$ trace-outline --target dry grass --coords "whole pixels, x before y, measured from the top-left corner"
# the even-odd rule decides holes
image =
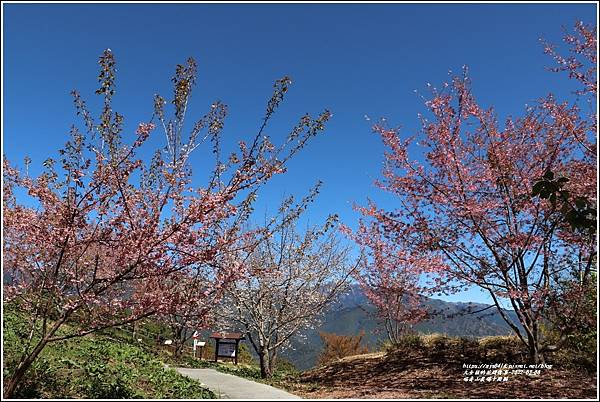
[[[515,336],[488,336],[490,337],[485,337],[478,339],[478,342],[481,347],[492,347],[492,348],[505,345],[512,346],[519,345],[519,339]]]
[[[506,382],[477,383],[464,381],[463,363],[502,363],[517,364],[526,363],[525,355],[513,337],[489,337],[478,340],[453,338],[440,334],[421,336],[419,340],[412,339],[409,346],[402,346],[383,352],[348,357],[304,373],[298,382],[288,389],[304,398],[372,398],[376,399],[395,398],[554,398],[594,399],[597,391],[595,374],[589,375],[585,371],[556,366],[538,376],[514,375]]]
[[[374,353],[370,353],[358,355],[348,356],[341,359],[339,360],[342,361],[350,361],[358,359],[361,360],[375,359],[379,359],[385,356],[386,352],[372,352]]]

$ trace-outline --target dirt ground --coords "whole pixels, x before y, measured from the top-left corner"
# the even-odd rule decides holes
[[[304,398],[371,398],[375,399],[400,398],[446,398],[465,399],[498,398],[595,399],[597,395],[596,375],[573,369],[564,369],[554,366],[549,369],[543,369],[539,375],[509,374],[507,382],[472,382],[464,381],[466,369],[461,362],[439,359],[443,356],[426,356],[417,352],[405,354],[387,354],[381,353],[348,358],[305,373],[301,376],[299,382],[289,388],[292,392]],[[514,361],[505,363],[516,364],[523,363]],[[499,361],[489,363],[504,363]]]

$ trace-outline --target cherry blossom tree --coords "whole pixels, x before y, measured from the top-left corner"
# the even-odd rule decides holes
[[[224,288],[217,289],[208,285],[212,284],[206,279],[210,276],[210,272],[196,272],[189,274],[179,272],[161,279],[161,286],[164,292],[171,294],[172,308],[165,312],[157,314],[154,318],[166,325],[171,331],[174,353],[180,355],[186,342],[190,340],[196,330],[208,327],[212,322],[212,310],[222,297]],[[236,271],[236,275],[241,274]]]
[[[50,158],[44,162],[45,171],[37,177],[29,177],[29,159],[25,175],[3,158],[3,265],[5,305],[16,307],[29,322],[29,331],[20,360],[5,384],[4,396],[11,397],[28,369],[49,343],[86,335],[102,329],[135,321],[151,315],[166,315],[181,311],[182,305],[192,308],[196,319],[201,319],[207,308],[244,269],[239,262],[226,258],[251,234],[239,232],[248,217],[259,187],[273,176],[285,172],[285,163],[322,129],[331,115],[326,111],[316,118],[305,115],[277,147],[262,133],[292,83],[287,76],[276,82],[262,124],[249,144],[243,141],[227,160],[222,160],[220,138],[227,109],[220,101],[213,103],[209,112],[192,126],[189,135],[183,135],[187,106],[196,80],[196,64],[192,58],[177,66],[173,81],[172,117],[168,117],[165,98],[155,95],[152,121],[140,123],[130,144],[123,134],[124,117],[111,109],[115,87],[115,58],[109,49],[100,56],[99,94],[104,103],[98,120],[94,119],[80,95],[73,91],[76,113],[84,118],[82,130],[74,126],[58,161]],[[189,158],[192,151],[209,141],[215,158],[213,169],[205,186],[193,186]],[[145,143],[158,124],[165,132],[167,146],[156,151],[150,160],[143,159]]]
[[[258,356],[262,378],[272,377],[280,351],[288,347],[291,338],[318,324],[322,314],[347,287],[349,278],[354,268],[348,263],[349,249],[340,245],[333,228],[336,217],[331,215],[323,226],[308,227],[304,232],[297,229],[299,217],[316,193],[317,188],[297,206],[293,207],[293,197],[288,198],[282,205],[275,220],[279,222],[275,230],[250,253],[244,257],[249,270],[248,275],[236,281],[228,290],[218,314],[222,326],[232,326],[243,331]]]
[[[423,295],[429,293],[430,289],[422,283],[428,272],[432,272],[431,267],[436,267],[434,260],[432,265],[425,261],[414,261],[404,247],[399,247],[397,241],[395,244],[386,240],[382,231],[383,227],[376,221],[368,222],[360,221],[358,230],[354,233],[346,226],[342,226],[342,231],[360,245],[365,258],[361,260],[360,269],[354,272],[353,277],[358,283],[366,297],[376,308],[377,315],[384,327],[389,341],[397,344],[401,338],[411,330],[413,325],[426,318],[429,313],[423,304]],[[369,213],[369,209],[361,209],[365,214]]]
[[[521,118],[508,117],[501,123],[492,108],[485,109],[475,100],[466,69],[439,90],[434,88],[425,104],[429,113],[421,117],[422,131],[405,139],[398,130],[379,123],[373,127],[387,148],[382,180],[377,183],[378,187],[395,195],[399,206],[393,211],[382,210],[374,203],[358,208],[363,217],[357,231],[350,235],[370,253],[368,263],[360,276],[376,305],[384,306],[389,286],[410,295],[425,288],[432,290],[452,289],[463,284],[479,286],[489,294],[499,313],[527,348],[532,362],[542,361],[544,353],[559,346],[542,338],[540,324],[549,316],[547,300],[556,300],[563,281],[576,271],[583,284],[588,282],[596,257],[595,232],[572,230],[554,200],[532,195],[536,183],[549,171],[571,180],[561,182],[570,201],[584,196],[596,209],[596,141],[597,119],[595,107],[596,85],[596,30],[578,22],[574,34],[564,37],[573,57],[561,58],[554,47],[546,46],[546,52],[554,55],[560,66],[555,71],[564,71],[584,85],[577,93],[580,99],[590,100],[588,104],[560,102],[551,93],[527,108]],[[571,309],[582,298],[581,291],[562,292],[564,303],[570,303]],[[519,321],[514,323],[502,308],[513,308]],[[408,158],[413,152],[422,158]]]

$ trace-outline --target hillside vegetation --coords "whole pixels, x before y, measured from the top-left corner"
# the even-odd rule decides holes
[[[170,399],[189,398],[198,399],[215,398],[214,394],[201,386],[199,382],[180,375],[174,370],[165,368],[162,362],[142,347],[130,344],[121,340],[103,335],[71,339],[48,346],[27,374],[24,382],[14,397],[21,398],[119,398]],[[24,323],[17,313],[5,312],[3,324],[4,348],[3,378],[8,378],[16,366],[19,353],[27,336]]]
[[[20,398],[147,398],[192,399],[215,398],[214,394],[195,381],[181,375],[164,365],[213,369],[279,387],[306,398],[554,398],[593,398],[596,393],[596,361],[590,352],[580,354],[572,347],[549,356],[546,362],[553,367],[544,369],[537,375],[510,374],[507,381],[465,381],[466,364],[499,363],[522,364],[527,362],[527,353],[513,336],[499,336],[472,338],[451,337],[438,334],[405,336],[399,344],[384,344],[376,352],[351,356],[347,354],[364,352],[359,342],[339,355],[323,360],[323,365],[301,373],[282,358],[272,378],[266,380],[260,379],[260,369],[245,343],[242,348],[239,365],[198,360],[186,355],[175,356],[168,350],[149,345],[145,342],[133,344],[131,338],[120,337],[114,333],[73,339],[55,344],[45,350],[30,372],[16,396]],[[10,375],[26,336],[24,323],[18,314],[7,312],[4,318],[4,379]],[[212,356],[210,349],[205,356]],[[346,339],[342,335],[334,339]]]

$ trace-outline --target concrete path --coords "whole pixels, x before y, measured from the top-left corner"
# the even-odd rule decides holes
[[[219,372],[213,369],[195,369],[171,367],[180,373],[189,377],[197,380],[216,394],[218,398],[227,399],[300,399],[302,398],[268,385],[259,383],[229,374]]]

